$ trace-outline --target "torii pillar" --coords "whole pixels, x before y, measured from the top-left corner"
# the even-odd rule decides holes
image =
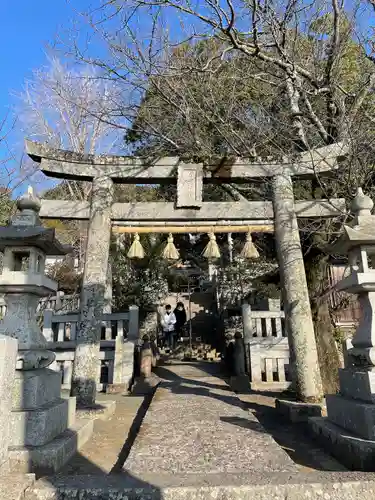
[[[284,305],[286,327],[289,341],[293,376],[299,401],[313,403],[321,401],[323,394],[316,343],[305,270],[298,225],[295,209],[292,179],[288,173],[277,175],[272,179],[274,214],[275,235],[280,273],[282,294]]]
[[[111,231],[111,210],[113,199],[113,182],[109,177],[102,176],[93,178],[91,199],[90,214],[83,281],[81,289],[81,296],[79,326],[76,337],[76,349],[73,367],[72,394],[77,397],[77,403],[84,406],[89,406],[95,403],[97,388],[100,377],[100,364],[99,360],[101,329],[101,318],[105,308],[106,288],[108,280],[108,267]]]

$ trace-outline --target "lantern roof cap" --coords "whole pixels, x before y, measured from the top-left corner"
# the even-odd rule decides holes
[[[344,230],[340,237],[334,244],[331,249],[333,253],[335,253],[343,255],[349,253],[352,249],[365,246],[365,247],[369,247],[373,246],[375,252],[375,215],[374,219],[371,224],[367,224],[362,226],[356,225],[354,226],[344,225]]]
[[[359,216],[371,215],[371,211],[374,206],[374,202],[369,196],[365,195],[361,187],[359,187],[357,191],[356,195],[352,202],[351,207],[351,211],[354,215]]]
[[[4,227],[0,227],[0,251],[4,251],[5,248],[10,247],[27,248],[34,247],[39,249],[47,255],[59,256],[65,255],[71,251],[71,248],[61,244],[55,237],[55,228],[44,228],[38,215],[42,204],[29,186],[27,193],[21,197],[17,202],[17,206],[18,212],[11,219],[10,223]]]
[[[29,186],[27,191],[28,192],[23,195],[17,200],[17,206],[18,210],[22,211],[26,210],[30,210],[34,212],[39,213],[41,206],[41,202],[39,198],[34,194],[33,187]]]

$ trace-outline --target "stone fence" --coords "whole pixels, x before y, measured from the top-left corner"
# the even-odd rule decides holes
[[[79,294],[65,295],[64,292],[58,291],[56,296],[44,297],[40,299],[38,304],[37,311],[41,317],[44,310],[49,310],[57,312],[55,313],[74,312],[78,312],[79,310],[80,301]],[[6,310],[6,306],[4,298],[0,295],[0,319],[5,316]]]
[[[245,353],[247,368],[251,381],[251,388],[255,390],[283,390],[289,387],[291,379],[288,338],[285,330],[284,317],[284,312],[279,309],[264,311],[252,310],[248,304],[243,304],[242,309],[243,330],[245,349]]]
[[[133,373],[133,366],[134,344],[139,338],[139,312],[137,306],[129,306],[129,312],[103,314],[102,323],[100,358],[101,368],[101,377],[99,390],[104,390],[107,385],[127,383]],[[37,311],[41,320],[43,319],[43,335],[50,344],[49,348],[56,352],[56,360],[50,368],[61,372],[63,389],[70,389],[75,351],[77,325],[79,321],[79,295],[66,295],[62,292],[58,292],[57,295],[40,299]],[[5,315],[6,309],[4,299],[0,296],[0,318]]]
[[[42,311],[45,310],[52,310],[57,313],[70,312],[78,312],[80,307],[80,298],[79,294],[65,295],[64,292],[59,291],[56,296],[49,297],[43,298],[39,301],[39,305],[38,310]]]
[[[138,306],[130,306],[129,311],[124,313],[117,313],[103,314],[102,321],[100,352],[101,376],[98,390],[105,390],[108,385],[128,384],[133,374],[133,361],[135,344],[139,336]],[[49,348],[56,353],[56,358],[50,368],[61,373],[62,381],[62,388],[69,390],[71,386],[74,359],[75,355],[77,325],[79,321],[79,314],[56,314],[51,310],[45,310],[43,314],[43,334],[49,344]]]

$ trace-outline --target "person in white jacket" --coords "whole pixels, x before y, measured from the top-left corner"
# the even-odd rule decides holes
[[[175,333],[176,318],[174,313],[172,311],[171,305],[165,305],[165,312],[161,319],[161,325],[168,344],[170,349],[172,350],[174,349]]]

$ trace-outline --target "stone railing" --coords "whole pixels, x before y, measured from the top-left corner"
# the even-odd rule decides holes
[[[285,330],[284,319],[284,312],[280,310],[261,311],[251,310],[250,306],[246,304],[242,308],[242,313],[244,336],[245,352],[252,389],[257,390],[261,389],[266,390],[282,390],[288,388],[291,380],[288,338]]]
[[[75,342],[76,338],[77,325],[79,321],[79,314],[55,314],[50,310],[45,310],[43,314],[44,318],[43,325],[43,334],[47,341],[52,343],[69,342]],[[138,310],[131,308],[129,312],[121,313],[115,313],[103,314],[102,319],[101,341],[109,341],[110,345],[114,342],[117,336],[120,335],[127,339],[128,331],[131,336],[136,335],[138,331]]]
[[[79,311],[80,303],[80,298],[79,294],[66,295],[62,292],[57,292],[57,296],[42,298],[39,302],[38,311],[51,310],[57,313],[72,312]]]
[[[133,373],[133,358],[135,342],[139,335],[138,306],[130,306],[129,312],[103,314],[100,349],[101,376],[98,389],[103,390],[109,385],[122,383],[126,384]],[[56,353],[56,359],[50,368],[61,372],[63,389],[70,389],[71,385],[74,359],[75,355],[77,326],[79,321],[79,314],[55,314],[50,310],[45,310],[43,314],[44,318],[43,333],[49,344],[49,348]]]
[[[79,311],[79,307],[80,301],[79,294],[66,295],[62,292],[57,292],[56,296],[45,297],[40,299],[37,309],[37,313],[41,316],[45,310],[49,310],[54,311],[57,313],[72,312]],[[0,296],[0,319],[5,316],[6,310],[6,306],[4,298]]]

